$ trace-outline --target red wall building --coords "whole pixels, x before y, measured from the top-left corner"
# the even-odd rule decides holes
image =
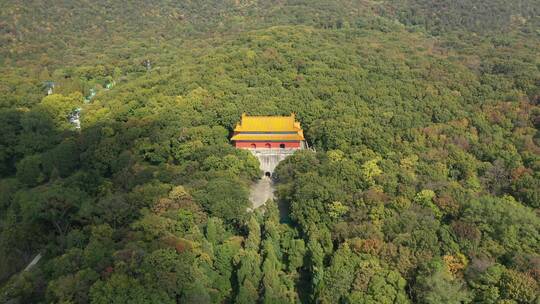
[[[235,128],[232,140],[237,148],[250,149],[278,149],[282,148],[293,149],[299,149],[303,147],[304,138],[300,123],[295,121],[295,115],[285,116],[248,116],[243,113],[241,121]]]
[[[281,142],[273,141],[235,141],[235,147],[240,148],[254,148],[252,149],[261,148],[268,148],[266,149],[273,148],[271,149],[276,148],[276,149],[283,148],[301,148],[301,143],[298,141],[287,142],[285,141]]]

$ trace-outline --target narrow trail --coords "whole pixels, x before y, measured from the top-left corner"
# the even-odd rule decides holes
[[[40,253],[36,255],[32,260],[25,268],[23,271],[29,271],[31,269],[38,263],[42,256],[41,253]]]
[[[252,207],[247,210],[252,211],[264,205],[269,199],[276,201],[279,210],[280,218],[280,222],[283,223],[290,224],[291,220],[289,216],[290,211],[288,206],[284,202],[279,200],[275,195],[275,188],[274,181],[270,177],[264,176],[250,187],[250,192],[249,199],[252,203]]]
[[[274,199],[274,191],[275,191],[272,179],[268,176],[264,176],[251,186],[250,191],[249,199],[252,204],[252,210],[253,210],[263,205],[266,201],[270,199]]]

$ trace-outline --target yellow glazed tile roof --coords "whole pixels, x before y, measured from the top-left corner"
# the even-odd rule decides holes
[[[297,134],[299,133],[295,134],[238,134],[233,136],[230,140],[239,141],[293,141],[304,140],[303,133]]]
[[[295,115],[291,114],[290,116],[248,116],[244,113],[242,116],[242,119],[240,123],[236,125],[235,132],[301,132],[302,130],[300,126],[300,123],[295,121]]]

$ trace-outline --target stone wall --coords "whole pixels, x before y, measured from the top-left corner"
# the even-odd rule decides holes
[[[272,175],[274,171],[278,164],[288,156],[292,154],[299,149],[248,149],[254,156],[258,158],[260,164],[260,168],[264,173],[266,175]]]

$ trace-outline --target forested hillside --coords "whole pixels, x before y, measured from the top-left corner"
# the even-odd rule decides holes
[[[201,1],[141,0],[124,2],[75,0],[71,1],[5,1],[0,12],[0,272],[0,303],[538,303],[540,299],[540,52],[539,2],[531,0],[510,1],[370,0]],[[243,112],[253,115],[288,115],[294,111],[313,150],[303,150],[282,162],[276,170],[277,200],[249,212],[248,188],[261,174],[256,157],[229,144],[231,132]],[[27,272],[22,269],[39,253],[43,258]],[[280,215],[278,206],[287,209],[287,216]]]
[[[391,0],[386,11],[396,16],[407,25],[419,25],[434,33],[444,33],[450,31],[466,30],[481,33],[493,33],[508,32],[515,29],[526,32],[537,32],[539,23],[538,17],[540,13],[538,3],[530,0],[518,0],[514,1],[494,0],[490,1],[484,0],[462,0],[452,1],[430,0]]]

